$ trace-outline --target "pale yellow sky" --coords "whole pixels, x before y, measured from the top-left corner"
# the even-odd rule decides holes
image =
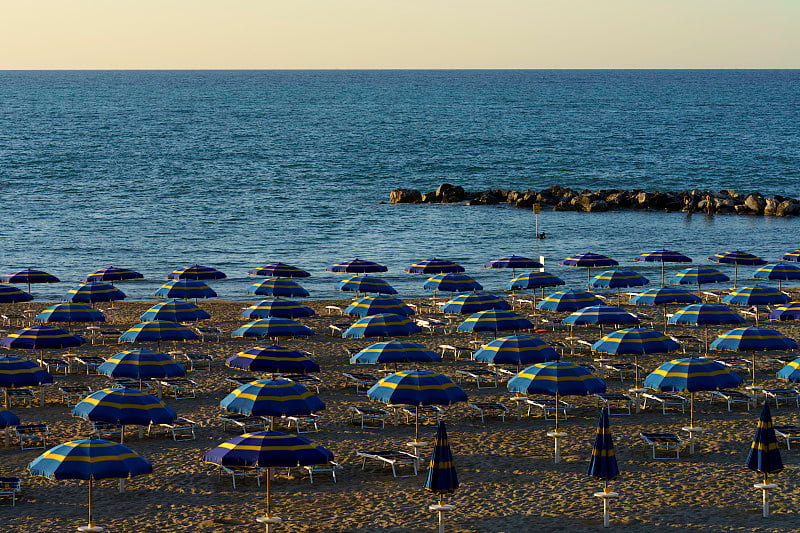
[[[523,68],[800,68],[800,0],[277,0],[6,0],[0,18],[0,69],[174,69]]]

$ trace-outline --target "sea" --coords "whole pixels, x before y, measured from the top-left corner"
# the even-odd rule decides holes
[[[173,269],[194,264],[214,266],[229,277],[210,283],[221,299],[256,300],[245,289],[256,280],[245,273],[254,266],[279,261],[302,267],[313,274],[302,282],[314,298],[349,298],[335,289],[341,274],[325,273],[325,266],[355,257],[384,264],[390,270],[380,275],[406,297],[429,296],[421,287],[426,277],[402,272],[412,262],[436,256],[460,263],[487,291],[500,293],[513,272],[483,269],[484,262],[512,254],[544,259],[546,269],[566,280],[569,286],[586,286],[586,270],[557,265],[566,256],[589,251],[606,255],[658,282],[660,266],[632,261],[637,254],[659,248],[674,249],[692,257],[696,266],[715,266],[729,273],[733,268],[707,262],[708,255],[738,248],[774,262],[780,254],[800,248],[800,219],[628,211],[602,213],[540,212],[506,206],[390,205],[389,191],[403,187],[431,191],[444,182],[479,191],[489,188],[540,189],[555,184],[578,189],[637,188],[648,190],[725,189],[800,197],[800,70],[294,70],[284,71],[0,71],[0,275],[31,267],[57,275],[61,283],[33,285],[36,300],[57,301],[85,274],[110,265],[141,271],[145,280],[118,283],[130,300],[155,300],[153,293]],[[741,267],[739,277],[749,277],[753,268]],[[668,273],[689,266],[667,265]],[[537,226],[548,238],[535,239]]]

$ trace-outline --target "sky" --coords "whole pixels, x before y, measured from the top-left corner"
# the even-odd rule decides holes
[[[40,0],[4,2],[0,24],[0,69],[324,69],[647,68],[800,68],[800,0],[189,0]]]

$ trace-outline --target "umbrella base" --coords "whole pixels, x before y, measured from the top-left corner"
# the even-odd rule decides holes
[[[433,504],[428,507],[429,510],[439,512],[444,512],[453,510],[455,507],[454,505],[446,504],[441,505],[437,504]]]
[[[418,460],[421,458],[420,449],[428,446],[428,442],[418,441],[406,442],[406,446],[413,447],[413,453]]]
[[[599,492],[594,492],[594,496],[602,499],[603,503],[603,527],[607,528],[610,527],[610,519],[609,500],[615,498],[619,497],[619,493],[615,492],[608,492],[603,491]]]
[[[545,434],[549,437],[554,438],[554,463],[561,463],[561,455],[560,457],[561,448],[559,440],[567,436],[568,434],[564,432],[556,431],[550,431]]]
[[[703,431],[703,428],[696,426],[686,426],[681,428],[681,429],[689,434],[690,454],[694,454],[695,444],[695,433],[699,433]]]
[[[86,525],[88,526],[82,526],[77,528],[79,532],[80,531],[86,533],[98,533],[103,532],[104,528],[100,526],[90,526]]]
[[[772,483],[756,483],[753,487],[762,491],[762,518],[768,518],[770,514],[770,501],[768,495],[768,490],[776,489],[779,485]]]
[[[257,517],[256,521],[260,523],[267,524],[275,524],[280,523],[282,519],[279,517],[274,516],[270,517],[267,516]]]

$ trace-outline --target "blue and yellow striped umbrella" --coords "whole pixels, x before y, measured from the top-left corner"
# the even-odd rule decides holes
[[[727,304],[744,306],[784,304],[792,301],[790,297],[777,289],[771,287],[751,286],[741,287],[734,290],[723,298],[722,301]]]
[[[198,280],[170,280],[154,292],[155,296],[166,298],[192,299],[207,298],[213,298],[218,295],[214,290],[202,281]]]
[[[53,383],[53,378],[51,374],[32,361],[14,356],[0,356],[0,387],[5,388],[36,386],[47,383]]]
[[[703,284],[728,282],[731,279],[725,274],[716,269],[708,267],[691,267],[682,270],[675,274],[671,280],[671,284],[696,284],[699,292]]]
[[[102,312],[94,309],[88,305],[81,303],[60,303],[47,308],[35,316],[35,321],[44,323],[59,322],[69,323],[76,322],[105,322],[105,317]]]
[[[590,252],[578,254],[570,256],[559,262],[559,265],[566,266],[587,268],[587,286],[590,282],[591,278],[591,268],[596,267],[618,266],[618,262],[615,260],[603,255]]]
[[[573,312],[583,308],[591,306],[602,305],[603,301],[590,292],[577,290],[561,290],[553,293],[545,297],[538,303],[537,307],[542,310],[558,312]]]
[[[601,410],[589,464],[586,474],[596,479],[604,481],[604,486],[607,491],[607,482],[616,478],[620,474],[616,458],[612,435],[610,431],[610,420],[608,408],[601,409]]]
[[[640,286],[645,285],[649,283],[649,279],[634,271],[624,270],[607,270],[593,277],[590,282],[590,287],[601,288],[622,288]]]
[[[180,323],[185,322],[191,322],[209,319],[210,315],[209,313],[195,304],[190,302],[178,300],[171,300],[173,301],[157,303],[140,316],[140,320],[145,321],[153,321],[160,320]]]
[[[221,400],[220,406],[230,412],[242,414],[249,416],[285,416],[308,415],[325,409],[325,404],[313,393],[301,384],[285,379],[261,379],[244,384],[234,390]]]
[[[37,350],[69,348],[80,346],[86,342],[84,338],[57,327],[41,325],[21,329],[0,340],[0,346],[9,349],[39,349]]]
[[[484,264],[483,267],[487,269],[510,269],[514,270],[519,269],[525,269],[542,268],[545,266],[538,261],[522,256],[511,255],[496,260],[492,260]]]
[[[703,304],[691,304],[680,309],[669,319],[669,324],[698,325],[712,325],[735,324],[744,323],[744,319],[734,311],[725,305],[717,304],[701,303]]]
[[[95,422],[103,422],[124,425],[148,425],[152,422],[156,424],[173,422],[177,417],[176,412],[156,397],[140,390],[125,388],[107,388],[92,393],[75,405],[72,411],[72,416]]]
[[[155,378],[182,377],[186,374],[186,369],[167,354],[151,350],[127,350],[112,355],[103,363],[98,366],[96,373],[117,378],[131,378],[140,380]]]
[[[800,262],[800,249],[787,253],[780,256],[779,259],[783,261]]]
[[[452,292],[470,292],[482,290],[483,286],[468,275],[461,273],[440,273],[432,276],[425,281],[422,286],[423,290]]]
[[[83,303],[107,302],[112,301],[123,300],[127,297],[123,292],[110,283],[100,282],[88,282],[81,283],[68,291],[64,298],[69,301]]]
[[[11,285],[0,284],[0,303],[10,303],[27,302],[33,300],[33,296]]]
[[[788,280],[800,280],[800,267],[786,263],[772,263],[761,266],[753,273],[752,278],[756,279],[777,280],[779,285],[778,290],[782,290],[782,282]]]
[[[397,291],[387,282],[380,278],[361,275],[354,275],[344,279],[337,283],[336,289],[347,292],[387,294],[397,294]]]
[[[465,271],[463,267],[451,261],[437,258],[431,258],[414,263],[403,270],[407,273],[414,274],[432,274],[455,273],[461,273]]]
[[[248,323],[232,332],[231,337],[273,338],[282,337],[310,336],[314,335],[314,331],[310,328],[292,319],[279,317],[270,317],[270,318],[255,320]]]
[[[391,313],[385,313],[383,314],[372,315],[361,318],[343,332],[342,337],[349,338],[382,337],[407,336],[418,333],[422,330],[418,325],[406,317]]]
[[[458,332],[491,332],[496,334],[501,331],[517,331],[531,329],[534,327],[533,323],[526,318],[512,311],[491,310],[477,312],[470,316],[457,327]]]
[[[429,465],[428,473],[423,488],[437,494],[439,498],[439,505],[444,505],[445,501],[444,495],[454,492],[459,486],[459,482],[451,449],[444,421],[437,422],[437,432],[434,442],[432,456]]]
[[[310,307],[304,306],[292,300],[277,298],[263,300],[250,306],[242,312],[242,317],[254,319],[274,317],[291,318],[312,316],[316,313]]]
[[[351,316],[364,317],[368,316],[388,313],[405,316],[410,316],[414,314],[414,310],[399,299],[391,296],[377,296],[373,297],[367,296],[356,300],[344,309],[344,314]]]
[[[0,429],[3,429],[14,426],[19,425],[20,421],[19,417],[15,414],[10,411],[6,410],[0,410]]]
[[[789,303],[779,306],[768,314],[769,319],[782,321],[789,320],[800,320],[800,302],[789,302]]]
[[[301,278],[310,277],[310,273],[297,267],[296,267],[280,262],[271,263],[252,269],[247,272],[249,275],[282,278]]]
[[[135,279],[142,279],[145,277],[140,273],[130,269],[129,269],[110,266],[106,268],[100,269],[84,277],[80,281],[85,283],[92,282],[108,282],[121,281]]]
[[[4,283],[19,284],[27,284],[28,288],[28,293],[31,293],[31,285],[37,283],[56,283],[60,282],[59,278],[43,271],[29,269],[17,270],[12,274],[0,277],[0,282]]]
[[[555,286],[565,285],[565,282],[560,278],[548,272],[530,272],[513,278],[505,285],[505,290],[519,290],[541,288]]]
[[[126,330],[119,338],[119,342],[156,342],[160,346],[161,341],[179,341],[194,340],[198,339],[198,335],[187,327],[175,322],[160,320],[152,321],[142,322]]]
[[[687,263],[691,263],[692,259],[676,251],[662,249],[648,252],[639,255],[634,258],[634,261],[639,262],[657,262],[661,263],[662,279],[662,286],[665,281],[665,262]]]
[[[764,484],[767,484],[769,474],[777,473],[783,470],[783,465],[768,403],[764,402],[757,427],[745,465],[748,468],[763,475]]]
[[[473,354],[475,361],[497,365],[505,364],[510,365],[516,365],[518,373],[522,364],[529,365],[535,363],[551,361],[557,361],[560,357],[552,346],[539,338],[527,335],[514,335],[495,339],[483,346]]]
[[[441,306],[441,312],[449,314],[455,313],[462,314],[470,314],[481,311],[490,310],[511,310],[511,305],[503,299],[491,294],[485,293],[472,293],[453,297]]]
[[[738,275],[738,265],[747,265],[758,266],[767,264],[767,262],[759,257],[749,253],[738,250],[718,253],[708,257],[708,260],[713,262],[734,265],[734,274],[733,287],[736,288],[736,286]]]
[[[798,347],[797,342],[776,330],[758,327],[744,327],[730,330],[721,335],[711,343],[710,348],[717,350],[752,352],[752,367],[753,385],[755,385],[756,359],[756,351],[762,351],[794,349]]]
[[[300,350],[293,350],[285,347],[274,345],[258,346],[244,350],[226,359],[226,367],[258,372],[302,374],[317,372],[321,369],[319,365],[308,357],[308,353]]]
[[[618,307],[603,305],[599,305],[581,308],[562,319],[562,323],[570,325],[607,325],[612,324],[616,325],[639,324],[639,319],[630,313]]]
[[[195,264],[193,265],[177,269],[167,275],[167,279],[172,280],[212,280],[225,279],[227,276],[222,272],[212,267]]]
[[[369,273],[384,272],[388,271],[387,267],[370,261],[355,259],[337,263],[326,268],[326,272],[349,273]]]
[[[247,289],[247,293],[257,295],[279,297],[309,297],[309,292],[296,282],[286,279],[280,279],[268,278],[261,281],[254,283]]]
[[[672,360],[661,365],[644,379],[644,386],[656,390],[664,392],[690,392],[719,390],[738,387],[743,381],[741,377],[728,367],[719,362],[704,358],[683,358]]]
[[[373,344],[361,350],[350,358],[350,364],[404,363],[415,362],[441,362],[441,356],[419,344],[402,342],[394,341],[381,342]]]
[[[688,304],[701,303],[701,298],[694,294],[677,287],[667,286],[661,286],[648,289],[633,297],[629,302],[633,305],[664,305],[674,303],[681,303]]]
[[[615,355],[640,355],[671,352],[680,348],[680,344],[662,333],[648,328],[627,328],[608,333],[592,345],[592,351]]]
[[[777,378],[782,379],[795,383],[800,382],[800,357],[787,364],[777,372]]]

